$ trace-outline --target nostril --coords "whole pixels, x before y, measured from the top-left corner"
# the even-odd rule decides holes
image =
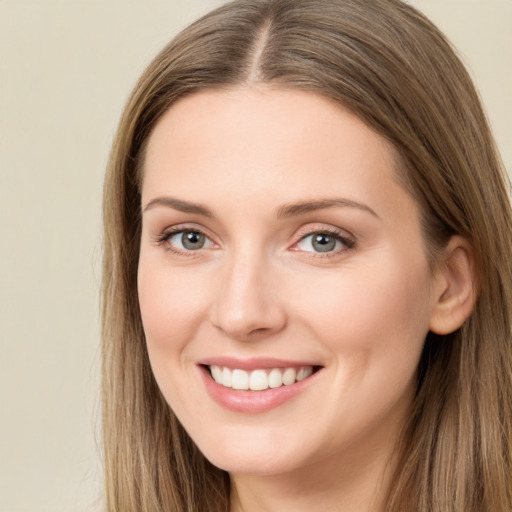
[[[266,333],[271,329],[267,328],[261,327],[260,328],[256,328],[249,332],[249,335],[254,335],[256,336],[260,334],[264,334]]]
[[[262,319],[256,318],[227,318],[229,317],[217,318],[212,321],[214,327],[230,338],[239,341],[249,341],[258,340],[275,334],[282,331],[286,324],[286,320],[283,315],[282,319],[275,319],[265,315],[261,315]]]

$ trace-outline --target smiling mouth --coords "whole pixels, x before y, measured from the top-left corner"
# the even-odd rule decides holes
[[[205,367],[209,370],[211,376],[216,383],[226,388],[237,390],[261,391],[289,386],[306,379],[320,368],[315,366],[308,366],[279,368],[257,369],[251,371],[214,365],[209,365]]]

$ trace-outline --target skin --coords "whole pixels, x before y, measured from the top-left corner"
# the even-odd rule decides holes
[[[313,93],[249,87],[223,91],[200,92],[179,101],[161,119],[150,138],[145,162],[142,195],[143,221],[138,279],[140,306],[152,368],[162,393],[194,441],[211,462],[231,474],[233,511],[379,511],[393,466],[393,450],[415,393],[417,367],[426,334],[442,315],[439,304],[449,296],[447,272],[432,271],[427,263],[416,203],[397,181],[395,152],[387,142],[349,112]],[[264,357],[308,361],[322,367],[308,386],[291,400],[267,412],[252,415],[228,410],[211,399],[198,375],[197,362],[204,357]],[[279,217],[275,213],[290,203],[340,198],[352,203]],[[202,232],[208,237],[203,249],[187,250],[179,247],[180,234],[163,240],[170,227]],[[316,253],[308,235],[334,230],[350,241],[326,253]],[[211,215],[182,211],[154,199],[171,197],[207,208]]]

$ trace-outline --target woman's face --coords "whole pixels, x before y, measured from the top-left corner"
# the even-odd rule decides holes
[[[368,464],[388,456],[414,395],[417,366],[439,288],[426,260],[417,204],[397,182],[394,152],[387,142],[350,113],[314,93],[258,88],[200,92],[177,102],[158,123],[148,144],[142,191],[143,224],[138,279],[140,305],[149,355],[156,380],[169,405],[206,457],[216,465],[235,474],[277,474],[332,463]]]

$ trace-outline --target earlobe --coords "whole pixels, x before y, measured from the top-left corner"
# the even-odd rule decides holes
[[[435,302],[431,312],[430,323],[430,331],[442,335],[451,333],[458,329],[472,313],[474,306],[477,292],[474,260],[472,247],[465,238],[458,236],[453,236],[447,245],[437,269],[436,289],[434,298]]]

